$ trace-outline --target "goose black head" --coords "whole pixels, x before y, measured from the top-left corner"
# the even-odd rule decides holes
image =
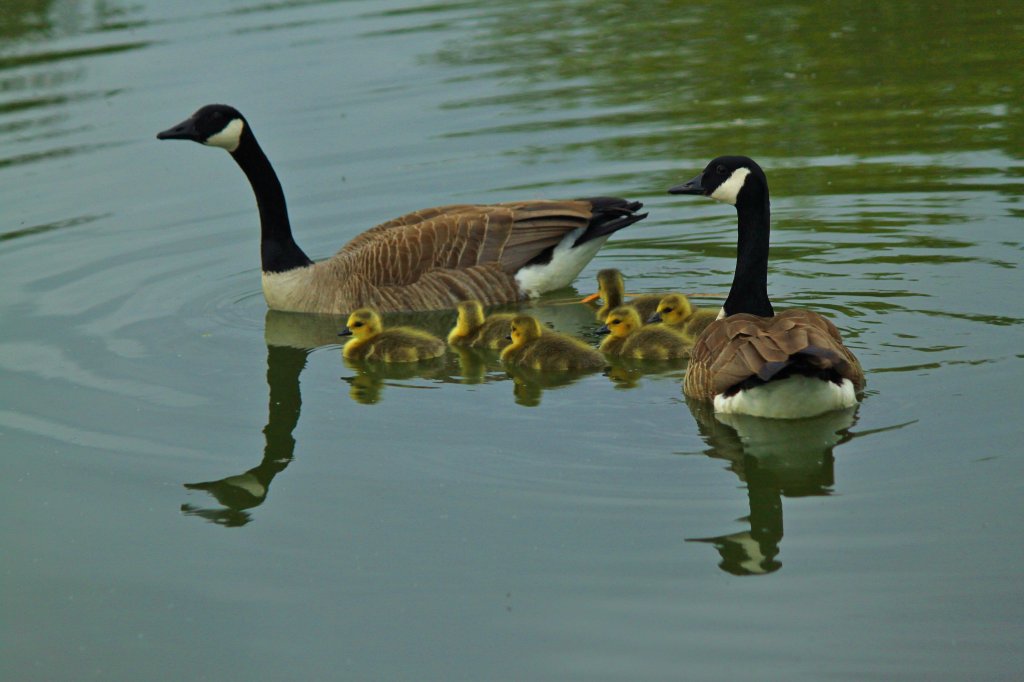
[[[735,206],[739,203],[753,199],[757,196],[761,201],[768,188],[765,174],[758,164],[748,157],[740,156],[721,156],[711,161],[701,173],[686,183],[671,187],[667,192],[675,194],[704,195],[716,200]]]
[[[230,152],[234,152],[238,148],[247,125],[243,116],[234,107],[218,104],[210,104],[199,109],[189,118],[179,124],[157,134],[157,139],[180,139],[191,140],[206,145],[220,147]]]

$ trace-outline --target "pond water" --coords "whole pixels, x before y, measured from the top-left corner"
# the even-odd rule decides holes
[[[1022,370],[1021,227],[1024,214],[1024,3],[781,1],[761,9],[663,2],[225,1],[208,2],[5,0],[0,17],[0,435],[3,510],[2,679],[582,679],[1010,679],[1022,667]],[[575,283],[531,309],[565,332],[592,333],[592,311],[577,303],[602,267],[620,267],[632,292],[688,290],[705,306],[719,305],[732,277],[736,215],[727,205],[664,193],[720,153],[750,154],[766,168],[774,195],[770,290],[777,304],[810,306],[832,317],[868,371],[868,396],[858,409],[796,424],[717,418],[682,397],[683,367],[624,369],[557,382],[505,374],[492,357],[451,355],[419,372],[352,367],[340,359],[336,317],[267,313],[259,288],[257,215],[245,178],[223,152],[153,137],[209,101],[232,103],[246,114],[283,180],[299,244],[318,259],[373,224],[415,209],[444,203],[615,194],[645,201],[651,217],[613,238]],[[450,314],[417,317],[418,322],[444,330]]]

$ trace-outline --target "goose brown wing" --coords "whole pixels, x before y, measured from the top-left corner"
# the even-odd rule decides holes
[[[396,277],[405,277],[414,282],[417,275],[433,267],[448,268],[468,267],[482,263],[499,262],[506,271],[515,272],[546,249],[556,245],[569,231],[587,226],[594,213],[589,201],[540,201],[485,205],[451,205],[419,210],[378,225],[358,235],[337,253],[337,257],[353,257],[361,263],[372,264],[381,276],[388,275],[388,283],[396,282]]]
[[[333,266],[343,271],[349,289],[360,301],[389,310],[442,308],[472,297],[486,304],[514,301],[522,298],[514,279],[515,272],[545,251],[557,245],[568,232],[588,225],[593,214],[588,201],[535,201],[488,205],[455,205],[418,211],[377,226],[356,237],[333,258]]]
[[[823,368],[832,369],[851,381],[858,392],[864,388],[864,376],[858,361],[844,345],[838,331],[830,321],[818,314],[808,310],[793,309],[783,311],[769,319],[741,313],[711,323],[698,339],[694,347],[684,384],[686,394],[696,398],[709,399],[752,377],[768,380],[797,354],[805,356],[813,363]]]

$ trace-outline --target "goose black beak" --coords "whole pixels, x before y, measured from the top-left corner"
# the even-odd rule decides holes
[[[353,336],[353,331],[349,328],[346,327],[340,332],[338,334],[339,337],[349,336]]]
[[[166,130],[162,131],[157,134],[157,139],[179,139],[190,140],[198,142],[203,138],[196,129],[196,122],[194,118],[190,118]]]
[[[647,319],[647,323],[649,324],[662,322],[662,317],[660,312],[656,312]]]
[[[673,194],[698,195],[704,195],[705,191],[702,184],[703,172],[687,182],[679,185],[674,186],[668,189],[668,193]]]
[[[608,334],[610,333],[610,329],[608,327],[606,323],[596,330],[596,333],[601,335]]]

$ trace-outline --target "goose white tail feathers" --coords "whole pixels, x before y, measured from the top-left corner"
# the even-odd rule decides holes
[[[367,305],[383,312],[450,308],[460,301],[474,298],[485,305],[513,302],[570,284],[611,234],[647,217],[639,212],[642,203],[610,196],[575,200],[544,200],[482,205],[450,205],[416,211],[378,225],[356,236],[330,259],[312,262],[293,240],[282,186],[241,112],[226,105],[206,105],[182,123],[158,134],[158,139],[186,139],[227,150],[249,178],[260,213],[263,290],[269,308],[299,312],[345,313]]]

